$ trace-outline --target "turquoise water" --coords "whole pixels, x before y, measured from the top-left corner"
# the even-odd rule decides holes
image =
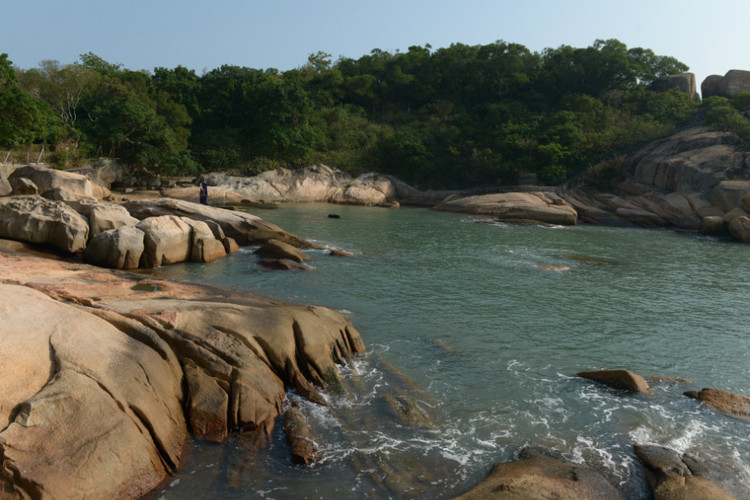
[[[750,395],[749,246],[672,232],[586,226],[566,227],[508,226],[477,217],[418,209],[388,209],[306,204],[257,213],[263,218],[322,245],[356,254],[350,258],[332,257],[321,251],[311,251],[313,271],[269,272],[259,268],[251,247],[218,262],[167,266],[156,271],[161,277],[230,286],[296,303],[324,305],[347,313],[367,344],[368,354],[344,371],[354,389],[346,395],[329,395],[330,410],[300,401],[316,433],[323,460],[306,469],[292,464],[280,424],[260,450],[246,437],[232,437],[225,445],[192,444],[184,471],[152,498],[446,498],[461,493],[485,476],[493,462],[511,460],[525,444],[552,448],[571,460],[588,463],[605,473],[627,498],[647,498],[644,479],[632,451],[632,442],[659,444],[709,459],[725,472],[735,489],[750,491],[750,435],[746,424],[711,413],[681,392],[710,386]],[[626,368],[642,374],[688,378],[693,384],[670,381],[653,383],[655,396],[623,394],[574,377],[580,370]],[[388,400],[395,400],[424,420],[399,420]]]

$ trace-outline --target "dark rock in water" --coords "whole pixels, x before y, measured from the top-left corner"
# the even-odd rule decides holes
[[[331,250],[327,253],[331,256],[338,257],[354,257],[354,254],[345,251],[339,250]]]
[[[651,390],[647,382],[643,377],[628,370],[601,370],[597,371],[589,371],[579,372],[577,375],[584,378],[596,381],[614,388],[636,392],[644,394],[651,394]]]
[[[647,480],[652,491],[654,500],[708,499],[715,500],[734,500],[735,498],[720,488],[710,479],[697,474],[697,469],[692,469],[676,451],[661,446],[645,445],[634,445],[634,451],[643,464]]]
[[[259,264],[263,267],[270,270],[309,270],[310,268],[304,265],[287,259],[266,258],[260,260]]]
[[[729,415],[745,422],[750,423],[750,399],[746,396],[718,389],[705,388],[700,391],[688,391],[684,393],[688,397],[699,400],[707,407],[712,410]]]
[[[456,500],[495,500],[549,499],[566,500],[615,500],[622,499],[617,490],[599,473],[585,466],[567,462],[532,449],[524,449],[519,460],[511,462],[495,464],[487,478],[463,495],[456,497]]]
[[[338,214],[328,214],[328,218],[334,219],[338,219],[342,217]]]
[[[572,260],[588,264],[601,265],[606,265],[611,263],[608,261],[584,255],[574,254],[566,254],[561,257],[570,260]]]
[[[284,413],[284,429],[291,448],[292,461],[298,464],[309,465],[318,460],[318,455],[313,438],[305,417],[297,406],[293,406]]]

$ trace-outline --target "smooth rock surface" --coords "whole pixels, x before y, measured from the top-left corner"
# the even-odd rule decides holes
[[[562,205],[557,204],[543,193],[539,192],[526,193],[522,192],[513,192],[509,193],[500,193],[448,199],[435,206],[435,210],[458,212],[492,216],[507,220],[531,220],[545,223],[567,225],[575,225],[577,220],[577,213],[573,207],[567,204]]]
[[[599,370],[595,371],[584,371],[577,374],[580,377],[598,382],[614,388],[646,394],[651,394],[651,389],[648,383],[643,377],[628,370]]]
[[[36,243],[42,243],[52,245],[63,251],[74,253],[82,250],[86,247],[89,231],[89,225],[87,220],[77,212],[61,201],[52,201],[37,195],[31,196],[16,196],[0,198],[0,237]]]
[[[708,388],[704,388],[699,391],[691,391],[685,392],[686,396],[700,401],[708,408],[714,411],[726,414],[743,421],[750,423],[750,399],[746,396],[719,389]]]

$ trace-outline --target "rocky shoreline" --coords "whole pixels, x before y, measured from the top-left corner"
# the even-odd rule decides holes
[[[157,196],[112,193],[96,171],[71,174],[28,165],[0,180],[0,239],[0,258],[0,317],[4,325],[0,348],[0,498],[133,498],[145,495],[181,467],[183,445],[191,438],[222,442],[230,433],[253,432],[266,437],[282,412],[294,462],[308,464],[317,456],[302,414],[285,400],[289,388],[311,401],[326,405],[320,390],[335,390],[344,384],[336,368],[365,351],[362,339],[346,317],[327,308],[295,306],[225,289],[175,283],[122,272],[184,261],[208,262],[236,251],[239,246],[258,245],[269,269],[303,269],[309,242],[246,212],[198,204],[196,187],[166,188]],[[732,146],[732,136],[697,126],[648,145],[622,161],[626,177],[609,192],[594,190],[588,185],[487,194],[421,192],[385,175],[370,174],[354,180],[329,167],[316,166],[296,172],[276,171],[242,181],[215,173],[204,177],[210,183],[209,202],[218,205],[313,201],[393,207],[412,205],[483,215],[508,222],[571,225],[581,222],[611,225],[678,228],[750,241],[750,159],[750,155]],[[459,498],[534,498],[543,492],[563,498],[619,498],[607,479],[581,465],[566,462],[554,450],[519,450],[518,461],[495,465],[488,479]],[[634,445],[655,498],[733,498],[704,464],[666,448]],[[685,393],[707,407],[746,422],[750,419],[750,399],[714,388]],[[636,374],[621,370],[614,372],[583,372],[578,375],[627,391],[649,394],[648,383]],[[35,255],[35,244],[55,249],[63,258]],[[405,399],[393,401],[402,417],[410,407]]]

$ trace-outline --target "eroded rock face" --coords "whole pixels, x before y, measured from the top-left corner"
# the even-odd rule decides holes
[[[135,269],[139,268],[144,249],[145,232],[134,226],[123,226],[118,228],[105,231],[100,233],[89,242],[83,254],[84,261],[97,266],[119,269]]]
[[[560,203],[557,197],[551,198],[544,193],[538,192],[529,193],[517,192],[501,193],[449,199],[435,206],[435,210],[449,211],[493,216],[505,220],[517,220],[536,221],[544,223],[567,225],[575,225],[577,220],[577,211],[567,203]]]
[[[530,449],[524,449],[518,461],[495,464],[486,479],[463,495],[456,497],[456,500],[518,500],[539,499],[576,500],[617,500],[621,498],[617,490],[602,476],[596,472],[581,465],[567,462]]]
[[[37,187],[39,194],[51,200],[72,201],[87,197],[96,197],[101,198],[110,194],[100,188],[95,190],[92,183],[86,176],[66,171],[61,171],[39,166],[28,165],[17,169],[7,178],[15,190],[21,178],[29,179]]]
[[[147,291],[134,290],[135,278],[84,265],[47,260],[25,255],[0,253],[0,323],[4,324],[0,342],[0,490],[1,498],[132,498],[145,494],[179,466],[189,427],[197,437],[219,441],[231,431],[270,430],[290,387],[311,400],[326,404],[317,387],[335,387],[341,383],[336,364],[365,349],[358,333],[342,315],[325,308],[291,306],[228,290],[151,280]]]
[[[652,491],[654,500],[710,499],[715,500],[735,500],[733,496],[724,491],[711,480],[698,473],[694,473],[691,467],[699,472],[699,467],[694,466],[692,462],[686,458],[681,457],[676,451],[659,446],[645,445],[634,445],[634,451],[643,464],[647,480]]]
[[[77,212],[61,201],[52,201],[35,195],[33,196],[17,196],[0,198],[0,237],[38,243],[50,244],[61,250],[72,253],[80,251],[86,247],[89,231],[88,221]]]
[[[696,90],[696,84],[695,75],[692,73],[682,73],[658,78],[652,82],[651,89],[657,92],[664,92],[673,89],[677,89],[688,94],[691,98],[695,96]]]

